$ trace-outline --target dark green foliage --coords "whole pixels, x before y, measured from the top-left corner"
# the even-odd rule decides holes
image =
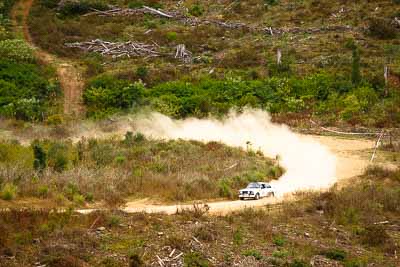
[[[305,261],[296,259],[288,265],[290,266],[288,267],[307,267],[311,265]]]
[[[335,76],[324,73],[320,73],[300,78],[275,77],[262,80],[245,80],[229,78],[222,80],[216,80],[208,78],[204,78],[194,83],[179,81],[163,83],[145,90],[142,84],[131,85],[128,81],[119,80],[110,76],[100,76],[88,83],[91,88],[86,89],[85,100],[89,107],[89,116],[97,117],[121,110],[128,109],[133,105],[150,105],[152,109],[175,118],[183,118],[191,116],[205,117],[211,114],[219,116],[225,115],[232,109],[240,111],[247,107],[266,109],[272,113],[303,112],[312,113],[318,116],[334,115],[345,121],[353,123],[359,123],[366,119],[370,123],[379,123],[388,119],[389,113],[386,117],[378,116],[378,103],[380,109],[396,109],[393,101],[398,98],[391,98],[390,103],[384,106],[378,101],[383,91],[372,87],[358,76],[359,72],[357,71],[359,64],[358,52],[356,52],[355,60],[354,82],[341,76]],[[400,121],[399,116],[391,116],[391,121]],[[371,116],[372,112],[376,112],[376,116]],[[120,99],[124,92],[124,98]]]
[[[52,95],[57,95],[58,88],[50,84],[41,74],[36,65],[11,62],[4,61],[0,61],[0,115],[26,120],[42,120],[44,115],[45,115],[47,103]]]
[[[115,79],[115,77],[104,75],[93,79],[88,83],[88,87],[85,91],[83,96],[85,104],[88,106],[88,115],[90,116],[101,117],[119,110],[131,108],[140,103],[143,94],[144,86],[140,83],[135,83],[133,84],[127,81]]]
[[[260,251],[252,249],[248,250],[247,250],[243,252],[242,251],[242,255],[247,256],[251,256],[255,258],[257,260],[261,260],[263,257]]]
[[[370,225],[365,228],[365,230],[361,233],[362,237],[362,242],[367,245],[377,247],[382,246],[390,242],[390,237],[383,226],[381,225]]]
[[[184,255],[184,266],[187,267],[208,267],[209,265],[209,263],[207,259],[202,255],[198,252],[191,252]]]
[[[275,236],[273,239],[273,243],[277,246],[281,247],[285,245],[286,243],[286,239],[282,236]]]
[[[32,145],[32,147],[34,155],[34,168],[37,170],[42,170],[46,168],[47,164],[47,155],[41,144],[38,142],[34,142]]]
[[[129,1],[128,6],[128,7],[133,9],[138,8],[140,8],[144,6],[144,2],[140,0],[131,0],[133,1]]]
[[[9,14],[12,8],[16,2],[16,0],[2,0],[0,4],[0,15],[5,15],[3,16],[8,17]]]
[[[136,253],[135,253],[129,256],[129,267],[140,267],[144,266],[143,262],[140,256]]]
[[[277,5],[279,2],[279,0],[264,0],[264,4],[267,6]]]
[[[346,259],[347,255],[347,254],[344,250],[338,249],[332,249],[322,252],[322,256],[323,255],[330,259],[340,261],[344,261]]]
[[[71,16],[84,14],[92,10],[92,9],[101,10],[106,10],[108,9],[108,5],[106,1],[100,0],[82,0],[78,1],[66,1],[63,6],[59,8],[59,12],[65,16]]]
[[[141,133],[139,132],[137,132],[133,137],[134,142],[142,142],[146,140],[145,136]]]
[[[357,85],[359,84],[361,80],[360,65],[360,53],[358,47],[354,46],[352,50],[352,75],[351,77],[353,84]]]
[[[198,17],[202,15],[204,11],[204,8],[199,4],[195,4],[190,7],[189,12],[192,16]]]
[[[148,69],[144,66],[141,66],[136,69],[136,74],[139,78],[143,80],[147,77],[148,73]]]
[[[392,39],[396,37],[397,35],[397,31],[396,27],[392,24],[391,20],[382,18],[371,18],[369,21],[369,31],[370,35],[379,39]]]
[[[48,8],[55,8],[57,7],[59,2],[61,1],[59,0],[40,0],[40,4]]]
[[[69,162],[68,153],[68,149],[66,145],[64,144],[55,143],[50,146],[48,153],[48,165],[54,169],[55,171],[60,172],[64,171],[67,167]]]

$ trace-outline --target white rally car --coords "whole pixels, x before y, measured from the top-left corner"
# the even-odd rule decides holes
[[[246,198],[256,199],[257,200],[263,197],[271,196],[275,196],[275,193],[273,189],[269,184],[262,182],[252,182],[244,189],[239,190],[239,199],[242,200]]]

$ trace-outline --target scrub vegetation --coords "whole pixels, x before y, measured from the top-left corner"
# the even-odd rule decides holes
[[[285,203],[272,209],[268,208],[256,210],[248,209],[225,216],[209,216],[200,210],[194,211],[182,211],[175,215],[147,214],[125,214],[117,212],[97,212],[86,215],[79,215],[72,212],[57,213],[44,211],[21,211],[3,212],[0,217],[0,228],[2,232],[0,247],[0,253],[7,255],[1,263],[5,266],[16,266],[28,262],[39,262],[48,266],[127,266],[159,266],[159,259],[168,259],[179,266],[319,266],[367,266],[373,264],[377,266],[398,266],[399,262],[396,255],[398,248],[399,192],[400,186],[399,173],[377,168],[369,170],[350,186],[341,189],[333,188],[325,193],[304,193],[297,196],[298,201]]]
[[[83,140],[77,143],[46,140],[34,141],[31,146],[23,146],[13,142],[0,142],[0,198],[4,200],[15,200],[27,198],[36,198],[50,204],[61,206],[81,206],[96,202],[103,202],[107,205],[116,206],[123,204],[127,198],[148,198],[166,201],[183,201],[225,198],[235,198],[238,190],[253,181],[268,181],[279,178],[284,171],[276,161],[264,157],[261,152],[254,151],[250,148],[246,151],[236,148],[232,148],[216,142],[203,143],[194,141],[160,141],[148,139],[139,133],[135,134],[128,132],[123,140],[113,139],[102,140],[94,139]]]

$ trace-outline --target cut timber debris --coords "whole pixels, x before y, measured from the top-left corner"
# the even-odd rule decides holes
[[[138,56],[155,57],[160,56],[160,53],[155,45],[144,44],[130,41],[126,42],[116,42],[116,43],[104,41],[99,39],[90,41],[70,43],[64,44],[70,48],[78,48],[85,51],[90,52],[96,52],[105,55],[112,56],[113,58],[126,57]]]
[[[99,39],[95,39],[95,40],[83,42],[67,43],[65,45],[70,48],[77,48],[85,51],[86,52],[92,52],[99,53],[105,56],[111,56],[112,58],[131,57],[147,57],[145,58],[164,56],[173,57],[180,60],[185,63],[192,63],[192,53],[186,49],[185,44],[180,44],[175,48],[174,52],[168,52],[167,49],[162,49],[156,44],[147,44],[130,41],[124,42],[112,42],[104,41]]]
[[[89,16],[93,15],[102,16],[129,16],[141,14],[149,14],[161,17],[168,18],[174,18],[177,14],[172,12],[171,13],[167,13],[167,12],[152,8],[150,7],[144,6],[141,8],[134,8],[136,9],[128,8],[112,8],[108,10],[103,11],[94,9],[92,7],[92,12],[88,13],[82,16]]]

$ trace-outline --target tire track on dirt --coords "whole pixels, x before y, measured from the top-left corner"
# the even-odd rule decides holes
[[[34,0],[23,0],[16,3],[11,12],[11,16],[14,27],[16,33],[22,35],[26,42],[30,44],[34,49],[36,57],[42,65],[51,65],[55,67],[58,79],[63,92],[63,111],[65,115],[76,117],[83,116],[85,111],[83,104],[82,97],[84,87],[84,83],[82,76],[73,62],[66,59],[60,58],[41,49],[35,45],[29,32],[28,19],[32,5]]]

